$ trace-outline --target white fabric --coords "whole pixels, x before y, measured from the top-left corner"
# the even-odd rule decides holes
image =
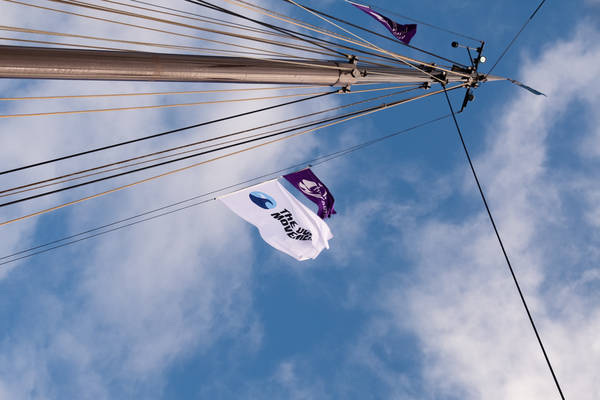
[[[277,180],[273,180],[221,197],[220,200],[239,216],[257,227],[263,239],[273,247],[299,260],[315,259],[324,248],[329,248],[328,242],[333,236],[327,224],[313,212],[294,197]],[[275,204],[267,197],[261,195],[261,193],[271,197]],[[263,205],[262,207],[255,202]]]

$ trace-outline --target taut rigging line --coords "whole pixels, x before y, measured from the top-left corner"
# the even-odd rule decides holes
[[[319,95],[322,94],[328,94],[331,92],[312,92],[310,93],[298,93],[282,95],[246,98],[200,101],[184,103],[147,105],[141,106],[118,107],[114,108],[88,109],[57,111],[34,113],[10,114],[0,115],[0,118],[17,118],[43,116],[48,116],[67,115],[91,113],[122,111],[144,110],[170,108],[220,104],[227,103],[234,103],[252,101],[258,101],[279,99],[295,97]]]
[[[184,151],[127,165],[124,165],[106,170],[83,175],[83,174],[141,159],[203,144],[231,137],[285,123],[354,106],[356,105],[374,101],[419,89],[421,87],[415,87],[383,95],[335,107],[291,118],[264,125],[235,132],[162,150],[139,156],[134,157],[71,173],[0,191],[0,197],[5,197],[79,179],[104,173],[110,172],[115,170],[129,168],[138,165],[200,150],[240,140],[254,137],[283,130],[282,128],[273,131],[269,131],[207,146]],[[300,129],[307,124],[299,124],[290,128]]]
[[[449,117],[450,113],[417,125],[398,131],[325,155],[291,166],[256,177],[231,185],[207,192],[196,196],[147,211],[75,234],[58,239],[4,256],[0,257],[0,267],[13,262],[79,242],[112,232],[134,225],[161,217],[193,207],[213,201],[213,198],[208,199],[155,215],[91,235],[64,243],[59,243],[129,221],[190,202],[195,200],[259,180],[287,171],[296,169],[306,165],[313,166],[319,165],[330,161],[367,147],[377,143],[422,127]],[[2,260],[20,255],[22,256],[5,261]],[[59,245],[41,250],[41,249],[55,244]],[[34,250],[40,250],[32,253]]]
[[[9,220],[0,223],[1,226],[43,214],[99,197],[122,190],[180,172],[194,168],[198,166],[239,154],[308,133],[312,132],[384,110],[391,108],[416,100],[432,96],[447,91],[458,89],[466,86],[465,82],[455,86],[441,90],[410,98],[401,100],[353,113],[341,120],[337,119],[324,125],[319,126],[293,133],[287,136],[276,138],[271,140],[205,160],[183,167],[172,170],[127,184],[110,189],[75,200]],[[0,205],[2,207],[65,190],[96,182],[114,177],[136,172],[140,170],[158,166],[194,157],[203,154],[195,154],[178,159],[165,162],[135,170],[96,180],[50,192],[6,203]],[[234,145],[224,146],[218,150],[221,150],[247,143],[242,142]],[[248,140],[248,143],[263,139],[265,137]],[[283,133],[272,134],[268,136],[275,136]]]
[[[345,120],[352,119],[356,116],[361,116],[395,105],[405,103],[411,100],[441,93],[440,91],[401,100],[391,103],[390,105],[384,104],[352,112],[305,124],[298,128],[291,128],[282,130],[278,132],[266,134],[239,142],[232,144],[227,144],[217,148],[203,151],[171,160],[165,161],[128,171],[123,172],[65,187],[10,201],[0,204],[0,208],[68,190],[111,179],[130,174],[188,159],[255,142],[256,141],[278,136],[298,130],[315,126],[325,123],[332,123],[329,126]],[[294,137],[297,134],[293,134],[284,138]],[[265,143],[258,146],[261,146],[269,143]],[[317,127],[318,130],[323,127]]]
[[[452,115],[455,126],[473,176],[495,234],[512,277],[514,283],[516,287],[521,300],[542,352],[557,389],[562,400],[565,400],[563,393],[555,373],[540,336],[528,306],[523,294],[511,263],[495,222],[476,172],[463,136],[450,100],[446,90],[443,90]]]
[[[233,16],[267,26],[271,26],[275,29],[284,29],[289,32],[294,32],[295,35],[302,36],[296,40],[305,40],[301,37],[306,37],[314,41],[331,45],[344,50],[350,50],[354,54],[361,53],[376,57],[389,61],[397,62],[398,61],[394,58],[354,47],[349,46],[324,39],[293,31],[271,24],[266,24],[259,20],[253,19],[243,15],[224,8],[213,5],[203,0],[199,1],[184,0],[192,4],[198,5]],[[360,57],[362,61],[375,65],[384,65],[371,61],[364,61],[367,60],[373,60],[373,57],[365,56],[361,54]],[[164,8],[171,10],[174,10],[172,9],[155,5],[155,7]],[[193,15],[198,15],[193,13],[187,13]],[[343,55],[346,57],[349,55],[345,54]],[[140,3],[149,4],[144,2]]]
[[[0,98],[0,101],[40,100],[67,99],[90,98],[118,97],[137,96],[164,96],[169,95],[192,94],[223,93],[253,91],[286,90],[284,89],[303,89],[326,88],[330,86],[314,85],[309,86],[299,85],[295,85],[293,86],[281,86],[233,88],[229,89],[210,89],[202,90],[180,91],[146,92],[114,93],[91,94],[77,95],[64,95],[42,96],[18,97],[8,97]]]
[[[249,111],[212,120],[162,132],[113,144],[92,149],[43,161],[15,168],[3,171],[0,171],[0,175],[11,173],[51,163],[85,155],[113,148],[159,137],[195,128],[229,120],[236,118],[254,114],[260,112],[274,109],[280,107],[314,99],[333,94],[335,94],[339,91],[335,90],[330,92],[275,105]]]
[[[233,43],[229,43],[224,41],[205,38],[199,36],[191,35],[160,29],[112,20],[110,19],[91,16],[59,9],[31,4],[15,0],[2,0],[4,1],[12,3],[45,10],[52,11],[64,14],[76,16],[99,21],[111,23],[145,30],[167,34],[190,39],[201,40],[207,42],[251,50],[262,52],[270,53],[277,56],[287,56],[287,54],[275,51]],[[320,54],[329,54],[316,50],[302,50]],[[288,45],[287,47],[292,47]]]
[[[369,33],[377,36],[381,38],[404,46],[423,53],[437,58],[466,68],[468,66],[460,62],[449,59],[439,55],[420,48],[403,42],[398,40],[358,25],[341,18],[333,16],[324,12],[315,9],[304,5],[303,7],[313,12],[321,15],[328,18],[345,24],[352,27]],[[288,0],[283,1],[289,2]]]
[[[288,43],[272,40],[259,38],[254,36],[232,33],[194,25],[153,17],[147,15],[116,9],[92,4],[81,1],[69,0],[48,0],[56,3],[70,5],[122,15],[132,17],[168,24],[180,27],[202,31],[209,33],[218,34],[225,36],[242,39],[289,48],[298,49],[323,54],[328,54],[332,53],[344,56],[346,55],[331,49],[325,48],[326,52],[320,51],[304,46],[296,45],[292,45]],[[318,46],[322,48],[324,46]]]
[[[470,78],[470,75],[459,72],[433,64],[424,62],[389,51],[372,44],[366,40],[319,15],[315,14],[317,17],[342,30],[358,38],[360,42],[336,33],[329,32],[320,28],[309,25],[278,14],[260,7],[254,5],[244,0],[222,0],[259,13],[309,30],[315,32],[349,43],[373,50],[392,57],[398,61],[412,68],[431,76],[435,81],[440,81],[440,79],[423,70],[420,66],[430,67],[447,73],[466,78]],[[299,4],[293,0],[285,0],[312,14],[314,14]]]
[[[27,33],[30,34],[43,35],[99,41],[105,41],[115,43],[139,46],[143,46],[154,47],[163,49],[180,50],[205,53],[209,52],[214,53],[224,53],[245,54],[263,56],[270,56],[266,53],[249,52],[240,50],[231,50],[213,49],[205,47],[189,46],[139,41],[116,39],[86,35],[72,34],[68,33],[47,31],[36,29],[31,29],[22,27],[0,26],[0,30],[11,32]],[[96,46],[91,46],[76,44],[71,44],[56,42],[42,42],[51,44],[64,45],[105,49],[120,50],[125,50],[112,48]],[[4,40],[21,41],[27,41],[23,39],[11,38],[0,38]],[[293,58],[303,58],[290,54],[285,54],[286,57]],[[131,52],[136,50],[127,50]]]

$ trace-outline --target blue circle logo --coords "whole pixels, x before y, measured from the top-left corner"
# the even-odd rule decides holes
[[[275,208],[277,203],[272,197],[265,193],[256,191],[250,193],[249,196],[250,200],[258,206],[264,209],[271,209]]]

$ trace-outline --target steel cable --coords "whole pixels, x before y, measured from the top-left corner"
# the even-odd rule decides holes
[[[176,32],[139,25],[104,18],[87,15],[68,11],[54,8],[41,6],[27,3],[16,0],[2,0],[11,3],[18,4],[34,8],[57,12],[62,14],[71,15],[94,20],[145,30],[191,39],[200,40],[207,42],[251,50],[269,53],[273,55],[289,57],[291,55],[271,50],[267,50],[259,48],[207,38],[198,36],[185,34]]]
[[[280,99],[295,97],[320,95],[331,93],[329,92],[313,92],[311,93],[306,93],[257,97],[252,98],[232,99],[218,100],[202,101],[185,103],[165,104],[140,106],[118,107],[113,108],[93,109],[73,110],[35,113],[9,114],[0,115],[0,118],[13,118],[26,117],[49,116],[68,115],[90,113],[124,111],[143,110],[183,107],[229,103],[235,103],[253,101],[258,101]]]
[[[264,107],[257,109],[224,117],[191,125],[137,138],[124,141],[79,152],[59,157],[14,168],[8,170],[0,171],[0,175],[3,175],[51,163],[85,155],[121,146],[139,142],[180,132],[191,129],[237,118],[254,114],[259,112],[271,110],[277,108],[310,100],[337,93],[337,90],[324,94],[296,100],[271,106]]]
[[[420,88],[416,87],[343,105],[287,119],[280,121],[211,138],[139,156],[134,157],[71,173],[0,191],[0,198],[14,195],[55,185],[120,169],[128,168],[145,163],[176,156],[227,143],[242,139],[235,139],[230,141],[176,153],[152,159],[88,174],[87,173],[137,160],[171,152],[227,138],[289,122],[350,107],[405,93]],[[255,135],[245,136],[243,139],[250,138],[268,133],[279,132],[282,128],[276,130],[268,132],[263,132]],[[305,124],[301,124],[290,128],[298,129]],[[378,89],[369,89],[369,91]]]
[[[395,107],[408,102],[432,96],[444,92],[440,90],[434,92],[390,103],[367,109],[357,114],[319,126],[261,143],[209,159],[205,160],[183,167],[172,170],[127,184],[110,189],[52,207],[9,220],[0,223],[0,226],[2,226],[53,211],[119,191],[180,172],[187,170],[212,162],[239,154],[265,146],[335,125],[372,114],[376,112]],[[59,191],[66,190],[118,176],[125,175],[125,172],[117,175],[96,180],[86,183],[76,185],[58,190]],[[1,207],[44,196],[51,193],[46,193],[14,201],[8,203],[0,204]],[[443,90],[449,91],[464,87],[466,84],[460,84]],[[173,162],[182,161],[179,159],[164,162],[150,167],[156,167]],[[221,150],[246,143],[239,144],[224,146]],[[202,154],[197,154],[181,158],[183,159],[191,158]],[[127,171],[127,174],[137,172],[142,169]],[[251,142],[265,138],[257,138],[247,141]],[[143,169],[148,169],[149,167],[144,167]]]
[[[555,384],[562,400],[565,400],[563,393],[551,363],[541,339],[530,311],[521,289],[513,268],[495,222],[478,177],[476,172],[463,136],[447,92],[443,90],[452,115],[455,126],[473,176],[495,234],[508,267],[527,315],[530,323],[534,331],[535,335]]]
[[[310,160],[231,185],[208,192],[180,201],[147,211],[75,234],[71,235],[42,244],[4,256],[0,257],[0,260],[5,260],[12,257],[19,256],[26,253],[31,253],[4,262],[0,262],[0,266],[43,253],[72,244],[86,240],[134,225],[203,204],[214,200],[214,198],[209,199],[136,221],[112,229],[64,243],[56,246],[32,253],[31,252],[37,250],[72,239],[113,226],[158,212],[211,195],[221,192],[284,172],[308,165],[313,166],[319,165],[333,160],[359,150],[388,139],[449,117],[450,113],[420,124],[343,149],[332,153],[314,158]]]

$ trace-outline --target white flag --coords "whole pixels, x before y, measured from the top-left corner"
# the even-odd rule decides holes
[[[294,197],[275,179],[264,183],[223,196],[219,199],[239,216],[257,227],[263,239],[273,247],[299,260],[315,259],[324,248],[329,248],[328,242],[333,236],[327,224],[313,212]]]

